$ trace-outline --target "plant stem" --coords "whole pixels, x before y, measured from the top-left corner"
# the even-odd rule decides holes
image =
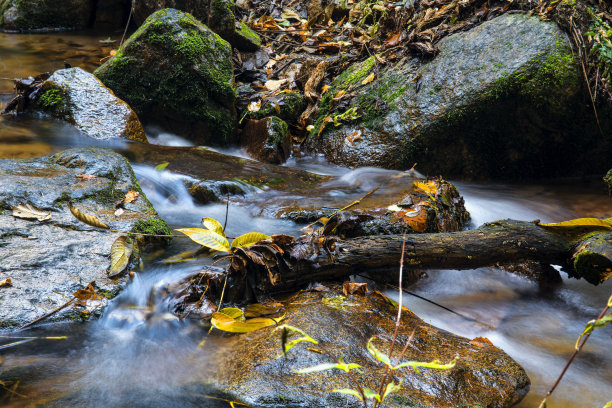
[[[593,331],[586,334],[583,339],[578,346],[574,350],[571,356],[567,362],[561,373],[555,382],[542,401],[540,407],[544,407],[548,398],[554,391],[559,384],[569,367],[579,352],[583,347],[587,341]],[[606,306],[599,315],[596,320],[602,319],[610,308],[610,301]]]

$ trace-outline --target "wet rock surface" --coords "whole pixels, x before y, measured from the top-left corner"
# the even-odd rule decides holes
[[[77,220],[67,207],[70,200],[82,213],[94,215],[115,230],[155,233],[168,233],[169,229],[159,217],[142,192],[127,161],[120,155],[109,150],[97,148],[77,148],[36,159],[15,160],[3,159],[0,163],[0,278],[11,278],[12,286],[0,289],[0,327],[18,326],[36,319],[62,305],[72,298],[73,293],[95,281],[95,288],[101,299],[88,307],[101,309],[125,284],[125,275],[110,280],[106,275],[110,264],[109,252],[112,244],[122,233],[92,227]],[[42,221],[13,217],[12,210],[16,205],[28,203],[50,214],[50,219]],[[125,210],[120,216],[115,216],[115,203],[123,198],[129,190],[139,191],[140,195],[135,201],[124,205]],[[86,316],[71,306],[53,316],[50,320],[62,320],[67,318]],[[139,241],[140,248],[153,241],[148,239]],[[81,174],[96,176],[90,179],[77,178]]]
[[[431,62],[423,64],[406,59],[390,69],[381,66],[374,56],[350,68],[337,78],[321,100],[319,113],[308,143],[313,150],[323,153],[333,162],[351,166],[373,165],[389,168],[409,168],[416,162],[420,171],[473,178],[501,177],[510,178],[533,176],[559,175],[573,168],[568,163],[581,164],[581,152],[593,147],[598,134],[592,115],[583,105],[580,75],[565,34],[553,23],[522,15],[505,14],[468,31],[444,38],[439,44],[439,53]],[[377,79],[370,83],[364,80],[373,73]]]
[[[246,149],[249,155],[255,159],[264,162],[276,164],[282,164],[288,159],[291,153],[291,148],[292,142],[287,123],[278,117],[274,116],[258,120],[251,119],[247,121],[242,132],[241,143]]]
[[[234,107],[235,95],[233,87],[233,69],[231,61],[231,48],[229,44],[192,16],[174,9],[163,9],[152,14],[143,24],[124,44],[111,59],[95,71],[95,75],[119,97],[128,103],[138,114],[143,122],[158,125],[202,144],[225,145],[236,141],[236,112]]]
[[[144,130],[136,114],[129,105],[117,97],[93,75],[79,68],[69,68],[56,71],[42,86],[37,102],[37,108],[50,113],[54,116],[65,120],[73,124],[86,135],[95,139],[104,140],[115,138],[122,138],[135,141],[147,142]]]
[[[366,345],[371,337],[375,335],[374,345],[384,353],[388,352],[393,333],[397,308],[381,295],[349,296],[345,298],[336,287],[328,292],[303,292],[285,301],[286,315],[284,323],[298,328],[320,342],[319,346],[303,342],[289,351],[286,358],[278,358],[281,354],[281,332],[270,328],[228,338],[231,345],[221,359],[216,382],[221,390],[254,407],[347,407],[358,407],[363,405],[355,398],[333,393],[332,389],[355,388],[340,370],[330,370],[308,374],[299,374],[293,371],[332,361],[328,356],[307,350],[307,348],[325,348],[348,363],[359,363],[362,367],[362,372],[351,371],[360,385],[377,390],[383,375],[382,365],[367,352]],[[391,407],[456,407],[463,406],[510,407],[522,399],[529,389],[530,382],[524,370],[504,352],[484,338],[466,339],[436,328],[424,322],[408,309],[404,309],[396,347],[393,356],[397,356],[409,338],[413,336],[402,361],[431,361],[438,358],[444,364],[458,357],[456,366],[449,370],[420,369],[420,375],[410,369],[399,369],[392,378],[396,382],[402,381],[401,390],[387,398],[384,405]]]
[[[57,29],[77,29],[84,28],[89,24],[94,12],[94,1],[90,0],[64,0],[60,1],[46,0],[2,0],[0,3],[0,25],[6,31],[51,31]]]

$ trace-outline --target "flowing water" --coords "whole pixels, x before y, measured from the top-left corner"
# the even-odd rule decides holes
[[[25,336],[68,336],[64,339],[35,339],[19,345],[0,349],[2,375],[21,379],[19,385],[0,398],[0,405],[9,407],[44,406],[101,407],[228,407],[229,403],[212,398],[204,384],[218,351],[224,347],[222,339],[211,338],[204,347],[197,347],[206,332],[196,324],[178,320],[167,312],[167,306],[155,294],[158,288],[198,271],[206,259],[169,265],[161,262],[168,256],[195,248],[188,240],[176,239],[167,251],[148,255],[142,269],[99,319],[81,324],[48,324],[18,334]],[[612,292],[610,281],[596,288],[582,281],[565,279],[559,287],[545,290],[525,279],[496,268],[483,268],[469,271],[428,271],[427,276],[408,290],[468,317],[459,316],[416,297],[405,294],[403,303],[428,322],[463,336],[486,337],[509,354],[525,368],[532,381],[531,391],[519,407],[535,407],[560,372],[586,322],[596,317]],[[611,199],[604,193],[601,181],[502,185],[456,182],[472,216],[473,228],[487,221],[508,218],[526,220],[557,221],[578,217],[608,217],[612,215]],[[0,77],[26,76],[63,67],[63,61],[92,70],[111,48],[101,41],[109,34],[71,34],[0,35]],[[612,339],[609,328],[595,331],[553,396],[550,406],[557,408],[582,407],[601,407],[612,398]],[[83,140],[73,128],[55,120],[38,117],[0,118],[0,157],[35,157],[68,147],[95,143]],[[197,226],[202,216],[224,220],[226,208],[223,204],[195,205],[185,190],[180,176],[136,163],[134,170],[147,196],[161,216],[174,227]],[[331,206],[342,206],[361,196],[382,182],[381,195],[396,193],[397,186],[390,182],[398,172],[376,169],[346,170],[315,158],[290,160],[289,165],[332,176],[322,194]],[[252,189],[249,198],[253,205],[230,205],[227,230],[233,236],[247,232],[299,234],[299,226],[289,221],[257,216],[264,202],[275,199],[275,192]],[[156,144],[187,145],[186,141],[157,129],[148,129],[148,134]],[[102,144],[121,151],[126,143]],[[0,81],[0,91],[9,91],[10,83]],[[0,339],[0,347],[16,340]],[[232,150],[224,153],[243,155],[241,151]],[[9,97],[0,95],[0,102]]]

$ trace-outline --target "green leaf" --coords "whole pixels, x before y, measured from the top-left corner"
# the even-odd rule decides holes
[[[160,171],[160,172],[166,169],[166,168],[169,164],[169,162],[165,162],[155,166],[154,170],[155,169],[156,171]]]
[[[352,395],[356,397],[360,400],[363,401],[363,399],[361,395],[358,391],[351,389],[333,389],[332,392],[345,394]]]
[[[283,330],[284,333],[291,331],[296,332],[304,336],[291,340],[283,345],[284,350],[280,357],[284,356],[293,347],[301,342],[309,342],[317,345],[318,341],[309,336],[302,330],[293,326],[287,325],[282,325],[277,329]]]
[[[364,392],[366,399],[374,399],[378,401],[379,402],[381,402],[381,398],[379,394],[372,390],[368,388],[364,388]]]
[[[119,274],[124,271],[128,264],[133,250],[133,243],[125,236],[119,236],[113,243],[111,247],[111,251],[110,255],[111,259],[111,264],[108,276],[113,277]]]
[[[294,370],[295,372],[300,374],[304,374],[323,371],[332,369],[337,368],[338,364],[334,363],[324,363],[314,366],[298,370]]]
[[[402,389],[400,388],[403,380],[398,383],[397,384],[393,382],[388,383],[384,391],[381,402],[384,401],[387,396],[393,393],[397,392]]]
[[[591,333],[595,329],[604,327],[608,324],[612,323],[612,313],[610,313],[598,320],[592,320],[587,323],[584,330],[578,338],[574,347],[578,350],[582,337]]]
[[[434,360],[430,362],[424,362],[410,361],[402,363],[394,367],[390,367],[394,370],[405,367],[412,367],[418,372],[418,367],[438,369],[449,369],[453,368],[456,364],[457,359],[456,358],[450,362],[446,364],[441,364],[439,360]]]
[[[607,403],[603,408],[612,408],[612,401],[611,401]]]
[[[225,252],[230,252],[229,243],[225,237],[220,235],[217,233],[210,230],[198,228],[185,228],[181,229],[176,230],[184,234],[197,243],[204,246],[218,251]]]
[[[216,220],[212,218],[207,217],[203,217],[202,219],[202,223],[207,229],[216,233],[224,237],[226,237],[223,226]]]
[[[390,360],[388,356],[379,351],[374,345],[373,342],[376,337],[377,336],[372,336],[369,340],[367,344],[367,349],[375,358],[389,367],[392,368],[392,365]]]
[[[256,318],[243,321],[241,320],[237,320],[221,312],[216,312],[212,314],[211,323],[214,327],[220,330],[232,333],[245,333],[250,332],[274,325],[278,324],[282,317],[278,319],[264,318]]]
[[[271,237],[263,233],[255,232],[251,232],[242,235],[236,238],[232,241],[231,248],[244,247],[248,247],[262,240],[265,240]]]

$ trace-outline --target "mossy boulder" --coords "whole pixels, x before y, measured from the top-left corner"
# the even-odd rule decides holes
[[[90,0],[0,0],[0,25],[6,31],[17,31],[21,32],[32,31],[41,31],[63,29],[81,29],[87,27],[91,22],[94,16],[95,8],[95,2]]]
[[[246,148],[248,154],[253,158],[260,161],[269,163],[278,164],[284,163],[289,157],[291,153],[291,136],[286,122],[276,116],[272,116],[259,120],[249,119],[246,123],[241,135],[241,145]]]
[[[0,160],[0,252],[0,275],[12,279],[12,286],[1,289],[0,296],[0,328],[19,326],[46,314],[70,300],[76,290],[86,287],[94,280],[96,292],[103,294],[117,294],[127,283],[126,273],[110,280],[106,275],[110,265],[110,249],[113,242],[128,231],[162,234],[172,233],[165,222],[159,217],[140,188],[129,164],[125,158],[109,149],[95,148],[78,148],[35,159],[4,159]],[[51,219],[42,221],[12,217],[12,207],[28,203],[48,213]],[[50,320],[64,320],[76,316],[86,316],[81,310],[91,311],[95,307],[107,305],[108,301],[104,295],[99,301],[88,303],[86,308],[73,305],[54,315]],[[71,215],[68,202],[83,213],[95,216],[113,230],[106,230],[88,226]],[[135,202],[123,204],[124,212],[115,216],[115,205],[130,189],[140,193]],[[139,251],[154,242],[150,237],[134,238],[135,248],[130,265],[137,264]],[[85,180],[75,176],[82,174],[96,176]]]
[[[394,321],[397,315],[397,307],[379,293],[363,296],[353,295],[345,297],[338,287],[332,286],[328,291],[302,292],[283,302],[286,314],[283,323],[300,329],[318,341],[318,345],[306,342],[298,343],[283,358],[281,332],[272,327],[223,339],[230,343],[224,354],[218,356],[217,378],[215,382],[222,392],[230,394],[234,399],[253,407],[355,407],[364,406],[357,398],[333,393],[334,389],[356,388],[341,370],[326,370],[305,374],[295,373],[300,369],[333,362],[326,354],[315,350],[327,350],[347,363],[358,363],[362,369],[351,371],[353,377],[360,386],[378,390],[384,374],[384,365],[376,360],[366,349],[369,340],[374,336],[373,345],[387,355],[395,328]],[[401,384],[400,390],[390,395],[385,401],[386,407],[449,407],[478,406],[494,408],[511,407],[521,400],[529,390],[530,382],[523,368],[486,338],[466,339],[429,325],[409,310],[404,308],[393,357],[397,357],[406,344],[410,343],[401,361],[449,362],[456,358],[456,365],[450,370],[420,368],[418,372],[410,368],[399,369],[393,373],[393,381]],[[302,336],[294,332],[287,339],[287,343]]]
[[[42,86],[36,103],[36,107],[74,125],[86,135],[99,140],[105,140],[113,138],[122,138],[135,141],[147,142],[144,130],[135,112],[123,101],[115,96],[112,91],[93,75],[79,68],[69,68],[56,71]]]
[[[192,14],[195,18],[208,25],[209,28],[226,40],[234,47],[242,51],[256,51],[261,45],[261,39],[258,35],[242,22],[236,20],[234,12],[235,7],[234,0],[142,0],[134,3],[134,15],[135,19],[138,24],[142,23],[149,15],[158,10],[165,8],[174,8]]]
[[[498,177],[511,178],[560,175],[591,165],[584,155],[594,146],[599,135],[591,110],[586,106],[579,69],[565,34],[552,22],[544,22],[535,17],[513,14],[505,14],[466,32],[457,33],[440,41],[438,55],[433,61],[424,63],[406,59],[389,68],[382,67],[374,56],[351,67],[334,81],[330,90],[322,97],[318,116],[308,142],[311,149],[325,154],[331,161],[352,166],[376,166],[406,170],[418,162],[418,170],[429,173],[479,178]],[[363,81],[372,74],[377,78],[373,82]]]
[[[234,106],[233,69],[231,61],[231,48],[228,43],[189,14],[173,9],[162,9],[152,14],[143,24],[124,44],[112,58],[94,72],[96,76],[134,109],[145,123],[154,123],[202,144],[225,145],[236,142],[236,112]]]

